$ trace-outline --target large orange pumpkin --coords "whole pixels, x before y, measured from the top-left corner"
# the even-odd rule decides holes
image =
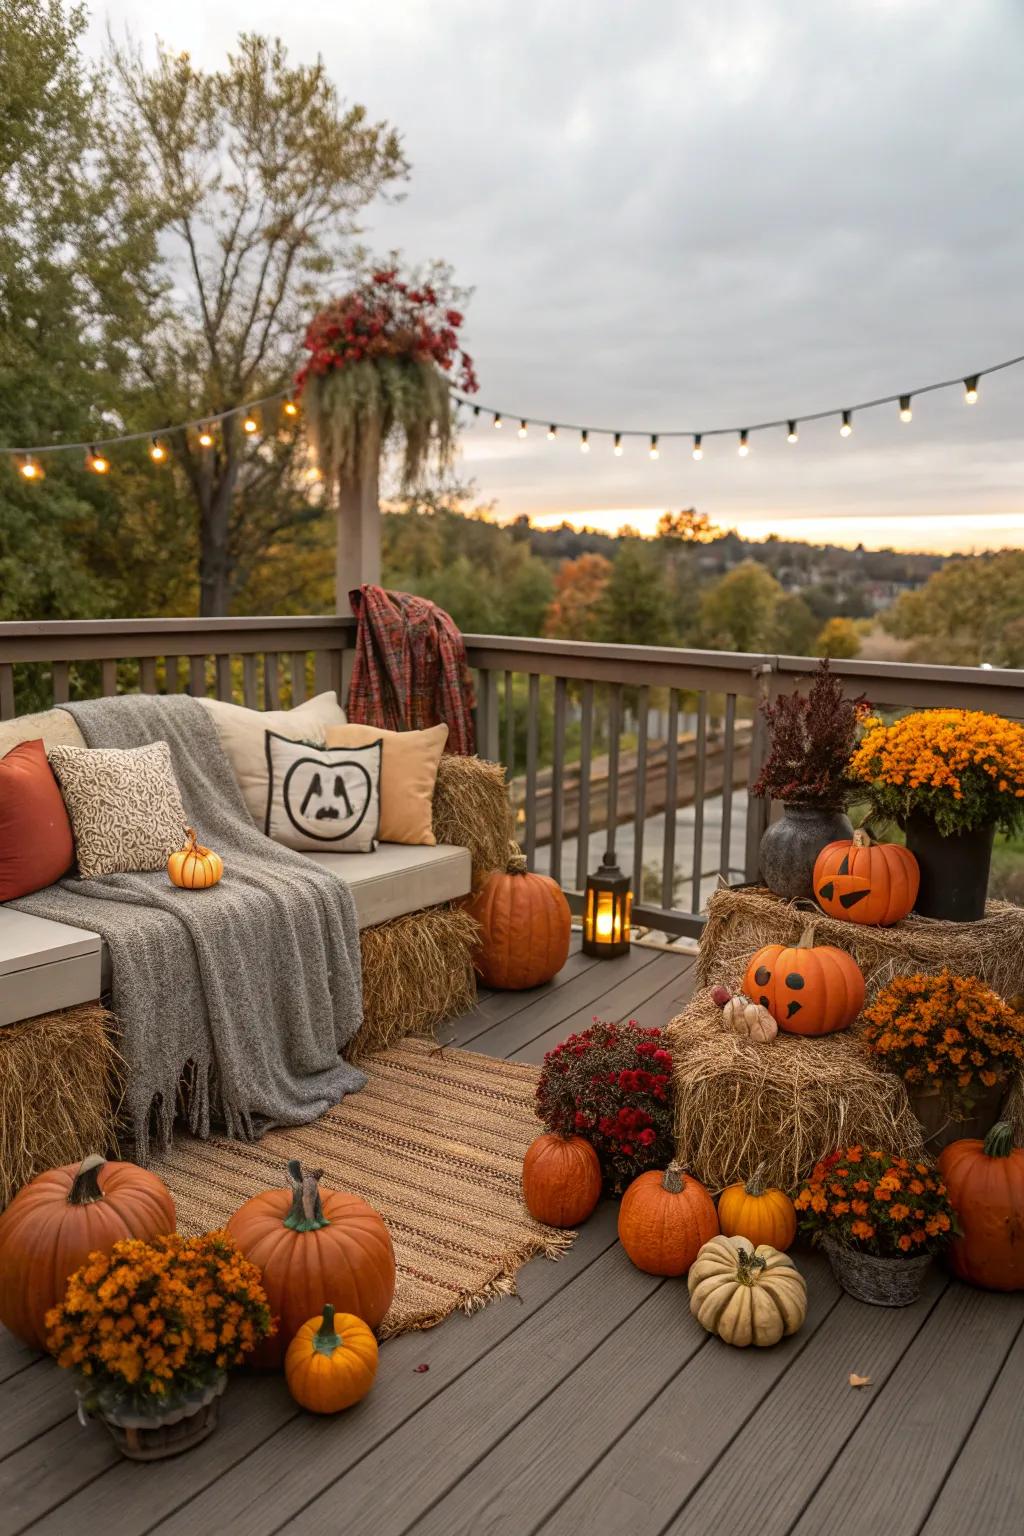
[[[600,1165],[593,1145],[582,1137],[545,1134],[535,1139],[527,1150],[523,1166],[523,1192],[528,1209],[535,1219],[551,1226],[571,1228],[586,1220],[592,1212],[600,1196],[602,1184]]]
[[[110,1252],[116,1242],[125,1238],[149,1239],[175,1231],[175,1206],[167,1188],[158,1176],[131,1163],[110,1161],[94,1154],[77,1163],[46,1171],[22,1188],[0,1218],[0,1322],[32,1348],[46,1349],[45,1314],[63,1298],[67,1278],[84,1263],[92,1251]]]
[[[350,1314],[336,1314],[332,1305],[326,1304],[321,1314],[306,1321],[289,1344],[285,1359],[285,1375],[290,1392],[298,1403],[312,1412],[331,1414],[354,1405],[370,1391],[378,1368],[378,1345],[374,1334],[361,1319]]]
[[[804,1036],[817,1036],[848,1028],[863,1006],[865,989],[863,975],[854,959],[843,950],[833,946],[814,946],[813,929],[806,928],[796,946],[770,945],[759,950],[751,959],[744,977],[743,990],[749,997],[769,1010],[783,1031]]]
[[[703,1245],[720,1231],[713,1200],[704,1186],[685,1172],[679,1163],[673,1161],[664,1172],[650,1171],[640,1175],[630,1184],[621,1201],[618,1223],[619,1239],[634,1265],[650,1275],[678,1276],[686,1273]]]
[[[745,1237],[753,1248],[767,1245],[779,1251],[786,1251],[795,1240],[797,1228],[796,1210],[790,1197],[780,1189],[766,1186],[759,1172],[744,1183],[733,1184],[723,1190],[718,1201],[718,1220],[721,1231],[727,1237]]]
[[[835,841],[825,846],[817,856],[813,876],[814,894],[820,906],[830,917],[862,924],[888,926],[899,922],[910,913],[918,894],[920,875],[917,859],[910,850],[899,844],[873,843],[863,829],[856,829],[851,839]]]
[[[962,1233],[951,1242],[948,1251],[951,1267],[960,1278],[972,1284],[993,1290],[1008,1291],[1024,1290],[1024,1150],[1014,1147],[1012,1127],[1001,1121],[990,1130],[985,1140],[959,1139],[944,1148],[937,1162]]]
[[[517,849],[510,855],[505,871],[495,871],[467,902],[467,909],[481,926],[481,939],[474,957],[474,966],[486,986],[510,991],[533,988],[551,979],[565,965],[570,945],[571,917],[567,901],[557,882],[544,875],[528,872],[526,858]]]
[[[294,1159],[287,1164],[290,1187],[264,1192],[247,1201],[230,1219],[226,1228],[244,1254],[260,1269],[270,1309],[279,1320],[278,1333],[258,1346],[249,1359],[256,1367],[279,1367],[300,1326],[330,1303],[364,1320],[372,1330],[380,1324],[391,1302],[395,1285],[395,1260],[390,1236],[383,1220],[369,1204],[356,1195],[320,1189],[316,1175],[304,1172]]]

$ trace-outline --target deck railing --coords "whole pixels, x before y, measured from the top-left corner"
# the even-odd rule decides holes
[[[602,849],[613,848],[632,877],[637,921],[677,933],[697,932],[706,896],[718,877],[756,879],[758,847],[771,807],[746,792],[759,773],[767,741],[758,706],[792,690],[817,663],[806,658],[469,635],[466,652],[476,676],[479,751],[507,766],[520,839],[531,865],[554,874],[575,905]],[[229,619],[159,619],[0,623],[0,719],[80,698],[130,691],[204,693],[263,709],[292,705],[325,688],[346,691],[353,657],[354,621],[335,617],[264,617]],[[848,693],[864,693],[879,708],[962,707],[1024,719],[1024,674],[1020,671],[839,660],[832,667]]]

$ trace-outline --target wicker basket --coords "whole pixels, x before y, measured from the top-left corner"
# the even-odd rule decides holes
[[[202,1391],[189,1394],[159,1415],[144,1416],[127,1412],[105,1412],[97,1408],[90,1413],[105,1426],[121,1453],[127,1458],[139,1461],[153,1461],[174,1456],[200,1443],[211,1434],[218,1424],[220,1399],[227,1383],[226,1373],[221,1373],[217,1379]]]
[[[932,1255],[927,1254],[907,1259],[877,1257],[848,1248],[824,1236],[821,1241],[836,1279],[844,1291],[855,1298],[871,1305],[897,1307],[910,1305],[919,1298],[925,1275],[932,1263]]]

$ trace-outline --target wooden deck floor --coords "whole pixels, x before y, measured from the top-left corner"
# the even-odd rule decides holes
[[[684,1282],[657,1280],[634,1270],[616,1243],[614,1207],[604,1205],[586,1225],[569,1254],[556,1264],[537,1259],[520,1273],[520,1296],[383,1346],[377,1386],[364,1405],[333,1421],[297,1411],[278,1376],[231,1386],[219,1429],[205,1444],[175,1461],[141,1467],[120,1461],[100,1427],[81,1428],[69,1410],[70,1382],[53,1364],[0,1337],[0,1531],[112,1536],[301,1533],[439,1536],[553,1536],[728,1532],[728,1536],[968,1536],[1018,1536],[1024,1527],[1024,1296],[997,1296],[962,1287],[935,1270],[922,1301],[906,1310],[871,1309],[841,1294],[818,1255],[797,1254],[811,1291],[808,1322],[797,1336],[762,1354],[735,1351],[704,1335],[689,1316]],[[593,964],[576,952],[555,984],[531,994],[488,995],[455,1029],[457,1044],[534,1062],[563,1035],[601,1015],[664,1024],[690,990],[687,959],[636,947],[623,960]],[[850,1371],[872,1378],[866,1390],[848,1386]]]

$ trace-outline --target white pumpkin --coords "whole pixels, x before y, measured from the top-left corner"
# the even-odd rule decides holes
[[[805,1281],[787,1255],[768,1245],[754,1247],[745,1237],[719,1235],[703,1245],[689,1271],[688,1284],[692,1314],[704,1328],[735,1347],[768,1347],[798,1330],[806,1318],[807,1298]]]
[[[771,1013],[744,993],[730,993],[724,988],[715,987],[712,996],[722,1009],[723,1020],[729,1029],[757,1043],[770,1043],[778,1033],[778,1024]]]

